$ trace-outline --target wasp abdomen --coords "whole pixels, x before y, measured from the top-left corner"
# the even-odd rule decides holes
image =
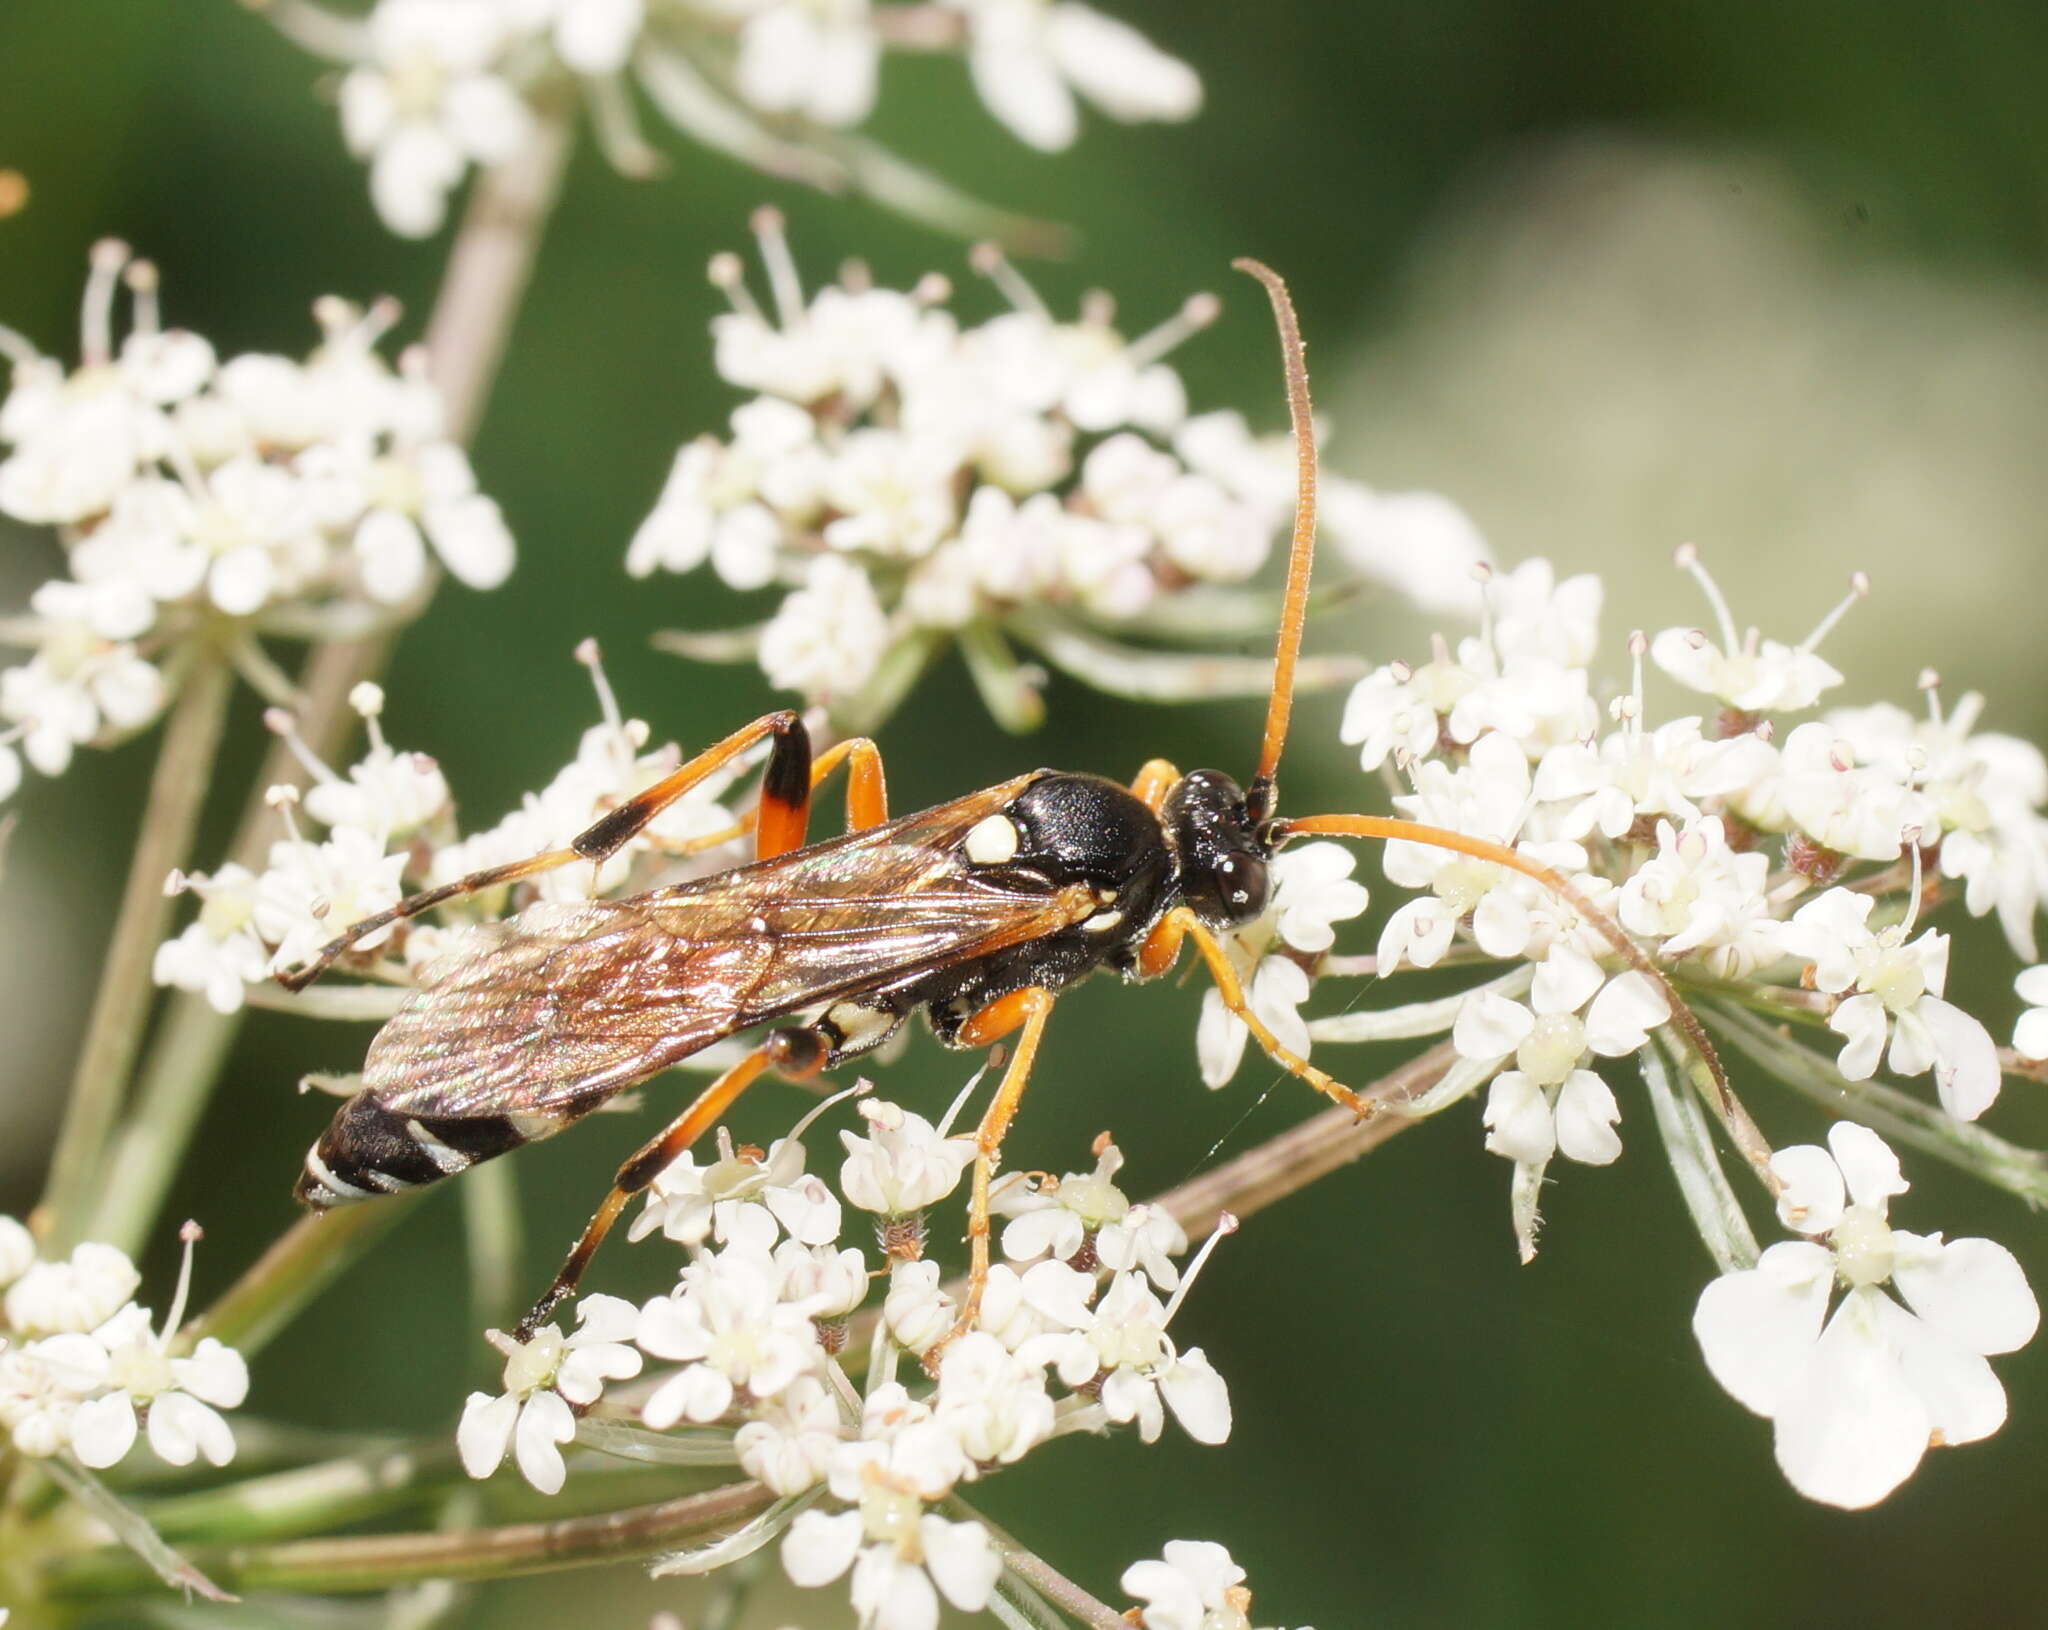
[[[370,1093],[361,1093],[344,1104],[308,1154],[294,1192],[297,1199],[316,1211],[415,1188],[458,1173],[478,1162],[534,1141],[535,1132],[505,1115],[424,1118],[395,1112]]]

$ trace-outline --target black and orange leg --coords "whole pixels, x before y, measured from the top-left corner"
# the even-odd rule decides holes
[[[1199,952],[1225,1006],[1239,1019],[1270,1058],[1335,1102],[1353,1111],[1362,1119],[1378,1112],[1379,1106],[1345,1086],[1286,1047],[1251,1009],[1226,949],[1188,907],[1172,909],[1149,934],[1137,957],[1137,973],[1142,980],[1156,977],[1174,966],[1184,941],[1191,941]]]
[[[816,1075],[830,1055],[830,1042],[813,1030],[791,1028],[774,1031],[757,1047],[706,1087],[669,1126],[639,1149],[618,1170],[612,1187],[582,1232],[548,1289],[521,1320],[516,1332],[520,1341],[530,1340],[563,1299],[574,1293],[596,1252],[631,1198],[647,1189],[664,1170],[713,1128],[740,1095],[765,1072],[772,1071],[798,1081]]]
[[[775,738],[764,784],[764,813],[768,812],[768,789],[777,788],[783,796],[760,835],[761,853],[769,855],[786,851],[764,847],[773,841],[791,848],[800,846],[811,781],[809,739],[798,714],[785,710],[759,718],[687,762],[655,785],[597,820],[566,847],[484,870],[408,897],[389,909],[355,923],[321,948],[312,960],[275,976],[290,991],[303,989],[363,938],[452,900],[547,873],[580,860],[603,862],[677,799],[765,737]],[[796,789],[792,810],[789,789]]]
[[[886,784],[880,751],[871,739],[857,736],[837,743],[816,756],[811,765],[809,784],[813,802],[822,784],[843,764],[849,769],[846,799],[846,831],[865,831],[888,820]],[[665,852],[686,855],[722,847],[756,830],[758,810],[747,810],[728,828],[663,847]]]
[[[1054,999],[1052,991],[1036,985],[1009,993],[976,1012],[961,1026],[957,1038],[962,1046],[985,1047],[1016,1030],[1020,1034],[996,1093],[978,1127],[969,1221],[970,1271],[967,1291],[955,1326],[924,1357],[924,1364],[934,1373],[943,1350],[973,1327],[984,1297],[990,1269],[990,1189],[1004,1139],[1024,1093]]]

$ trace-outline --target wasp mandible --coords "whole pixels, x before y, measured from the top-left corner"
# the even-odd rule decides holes
[[[973,1324],[988,1276],[990,1182],[1059,991],[1098,970],[1141,982],[1162,976],[1191,943],[1230,1009],[1275,1062],[1363,1118],[1377,1107],[1285,1047],[1249,1007],[1222,938],[1266,909],[1271,857],[1297,834],[1393,839],[1460,851],[1530,876],[1568,901],[1624,959],[1663,988],[1680,1029],[1725,1089],[1710,1043],[1659,968],[1564,876],[1502,845],[1402,820],[1364,815],[1278,816],[1276,779],[1291,712],[1315,540],[1316,456],[1302,338],[1284,281],[1259,261],[1236,261],[1266,288],[1279,330],[1298,467],[1297,505],[1261,752],[1251,781],[1151,760],[1129,786],[1091,775],[1041,769],[915,814],[889,818],[881,757],[873,741],[854,737],[815,757],[798,713],[777,711],[744,726],[592,824],[566,847],[472,874],[358,922],[279,980],[298,991],[363,937],[458,897],[613,855],[672,802],[750,749],[769,744],[754,825],[754,863],[624,899],[539,904],[459,937],[371,1043],[360,1089],[308,1153],[295,1193],[314,1211],[419,1187],[561,1130],[619,1092],[732,1035],[767,1025],[755,1046],[627,1161],[551,1285],[520,1324],[526,1340],[573,1289],[620,1212],[766,1072],[804,1081],[879,1046],[919,1011],[945,1046],[982,1049],[1014,1033],[1014,1048],[978,1128],[969,1222],[971,1278],[955,1334]],[[822,781],[846,768],[848,832],[807,844],[809,807]]]

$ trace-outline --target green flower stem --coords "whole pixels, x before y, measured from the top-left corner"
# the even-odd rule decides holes
[[[980,1524],[988,1533],[1007,1570],[1048,1601],[1093,1630],[1129,1630],[1131,1622],[1063,1574],[976,1509],[956,1496],[946,1502],[951,1514]]]
[[[463,1581],[510,1577],[650,1557],[702,1535],[739,1522],[771,1503],[776,1496],[757,1482],[744,1481],[677,1499],[598,1514],[459,1532],[380,1534],[193,1550],[190,1561],[225,1589],[339,1593],[381,1591],[407,1583],[431,1580]],[[155,1575],[125,1553],[109,1549],[52,1559],[45,1567],[42,1584],[48,1596],[70,1598],[133,1594],[148,1590]]]
[[[1680,1048],[1668,1047],[1661,1036],[1637,1055],[1639,1068],[1649,1094],[1657,1126],[1682,1197],[1705,1246],[1722,1274],[1755,1265],[1759,1249],[1746,1217],[1720,1163],[1702,1107],[1694,1095],[1681,1093],[1674,1070],[1684,1070],[1687,1061]]]
[[[419,1205],[423,1195],[398,1195],[301,1218],[274,1242],[258,1260],[208,1310],[179,1333],[173,1350],[188,1353],[201,1338],[213,1337],[249,1356],[262,1348],[338,1275]]]
[[[31,1219],[48,1248],[62,1252],[84,1237],[85,1214],[137,1055],[153,997],[151,970],[156,947],[166,936],[173,908],[163,888],[170,871],[187,863],[207,793],[232,687],[233,669],[217,649],[199,650],[171,707],[116,922],[74,1075],[42,1205]]]
[[[522,1258],[523,1231],[515,1169],[509,1161],[488,1162],[466,1174],[459,1188],[470,1269],[471,1330],[504,1329],[525,1310]],[[480,1377],[486,1381],[502,1367],[502,1359],[480,1344],[477,1350]]]
[[[429,1448],[394,1444],[358,1454],[143,1503],[142,1511],[165,1539],[243,1543],[336,1528],[432,1501],[445,1485],[462,1476],[452,1437]]]
[[[1845,1082],[1833,1062],[1745,1012],[1716,1003],[1711,1010],[1718,1029],[1747,1057],[1832,1115],[1858,1121],[2015,1194],[2035,1207],[2048,1204],[2048,1154],[2012,1144],[1972,1123],[1958,1122],[1937,1106],[1876,1081]]]
[[[132,1108],[115,1135],[92,1217],[83,1236],[112,1244],[134,1255],[145,1245],[175,1174],[176,1153],[186,1148],[203,1107],[208,1086],[217,1079],[237,1029],[236,1020],[223,1018],[194,993],[180,992],[170,1005],[136,1087]]]

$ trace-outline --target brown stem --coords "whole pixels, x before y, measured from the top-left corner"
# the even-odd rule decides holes
[[[501,1578],[653,1556],[711,1530],[728,1526],[773,1503],[773,1493],[749,1480],[669,1501],[600,1514],[466,1531],[364,1535],[192,1551],[193,1562],[227,1589],[327,1593],[381,1591],[407,1582]],[[54,1559],[44,1578],[50,1596],[124,1595],[148,1591],[154,1576],[125,1553],[109,1550]]]

